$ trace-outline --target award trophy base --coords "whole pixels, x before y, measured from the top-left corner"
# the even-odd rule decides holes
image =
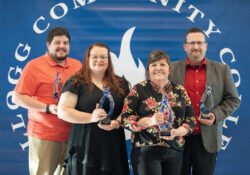
[[[160,131],[159,134],[159,136],[171,136],[171,131],[169,130],[163,130],[165,131]]]
[[[111,122],[110,118],[106,118],[100,121],[101,126],[102,125],[110,125],[111,123]]]
[[[203,119],[210,120],[211,118],[210,119],[210,114],[201,114],[201,119]]]

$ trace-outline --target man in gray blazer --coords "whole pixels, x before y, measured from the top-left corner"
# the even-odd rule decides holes
[[[190,175],[192,169],[192,175],[212,175],[214,171],[216,161],[217,153],[221,149],[222,141],[222,130],[223,120],[229,116],[239,107],[240,103],[236,87],[235,87],[233,78],[227,65],[207,59],[205,56],[207,48],[207,40],[204,32],[198,28],[195,27],[188,30],[185,37],[184,49],[187,54],[187,58],[173,63],[172,71],[170,77],[171,81],[185,86],[194,108],[197,123],[196,128],[193,133],[185,138],[186,141],[184,150],[182,171],[182,175]],[[200,116],[200,101],[201,97],[204,92],[207,83],[211,84],[213,101],[214,101],[214,106],[210,114],[210,119],[202,119]]]

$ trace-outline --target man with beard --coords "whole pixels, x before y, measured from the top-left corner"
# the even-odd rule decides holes
[[[66,150],[67,142],[71,127],[71,124],[59,119],[57,116],[57,104],[59,99],[60,91],[65,81],[73,74],[81,68],[81,63],[77,60],[68,57],[70,46],[70,36],[66,28],[59,27],[55,27],[47,33],[47,46],[48,50],[46,54],[27,63],[15,88],[12,101],[24,108],[28,108],[28,122],[27,133],[29,141],[29,169],[30,175],[59,174],[65,173],[62,167]]]
[[[182,175],[190,175],[192,171],[192,175],[212,175],[214,171],[216,161],[217,153],[221,149],[222,139],[222,130],[223,120],[230,115],[239,107],[240,103],[236,87],[235,87],[233,78],[227,65],[208,59],[205,56],[208,45],[205,34],[201,29],[195,27],[188,30],[185,37],[184,49],[187,54],[187,58],[173,63],[173,68],[171,73],[170,80],[178,84],[184,85],[190,98],[195,112],[196,120],[196,127],[193,133],[185,138],[186,144],[185,142],[182,169]],[[205,88],[209,84],[212,89],[212,96],[214,105],[208,119],[203,119],[200,114],[200,101]]]

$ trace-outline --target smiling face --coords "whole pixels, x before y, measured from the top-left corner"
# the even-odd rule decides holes
[[[94,47],[90,50],[89,59],[89,66],[91,70],[92,73],[99,73],[104,74],[108,67],[108,60],[109,55],[108,54],[108,50],[106,48],[102,47]]]
[[[207,43],[206,43],[204,34],[199,32],[194,32],[196,33],[189,33],[186,37],[186,43],[182,46],[184,46],[184,50],[186,51],[188,58],[192,65],[198,65],[202,62],[205,57],[206,52],[207,48]]]
[[[68,55],[69,53],[70,48],[69,43],[69,39],[64,35],[60,35],[62,36],[54,36],[52,41],[50,42],[51,43],[47,42],[48,52],[49,54],[55,62],[59,63],[64,61]]]
[[[152,81],[157,84],[162,81],[164,82],[168,80],[169,72],[170,72],[170,68],[166,60],[167,59],[162,59],[155,61],[150,64],[149,67],[149,76],[151,80]]]

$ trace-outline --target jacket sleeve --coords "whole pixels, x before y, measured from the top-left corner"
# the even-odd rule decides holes
[[[229,68],[227,65],[224,65],[225,67],[223,74],[224,85],[223,94],[223,98],[219,104],[220,105],[215,106],[213,110],[211,111],[215,114],[216,118],[216,121],[220,121],[225,119],[225,118],[229,116],[239,107],[240,103],[240,99],[239,99],[237,90],[235,86],[234,81]]]

